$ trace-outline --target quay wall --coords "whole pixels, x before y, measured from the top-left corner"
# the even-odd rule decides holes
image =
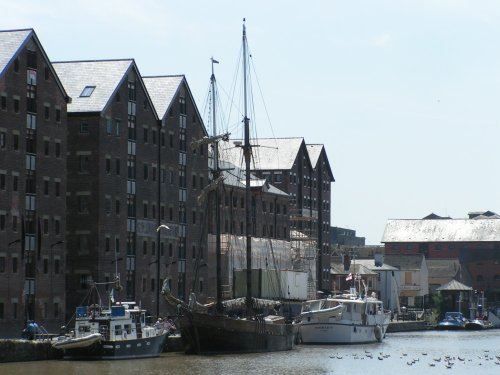
[[[396,321],[398,322],[393,322],[389,323],[387,330],[387,333],[396,332],[403,332],[418,331],[427,330],[431,328],[425,321]]]
[[[35,361],[40,360],[58,359],[62,358],[62,351],[52,348],[50,341],[46,340],[34,340],[36,341],[13,339],[0,340],[0,363],[7,362]]]

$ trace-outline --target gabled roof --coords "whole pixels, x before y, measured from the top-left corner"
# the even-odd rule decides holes
[[[185,78],[184,75],[174,75],[170,76],[160,76],[142,77],[153,103],[156,111],[159,118],[162,119],[167,115],[172,102],[181,86],[181,85]]]
[[[67,102],[70,102],[71,100],[55,70],[44,50],[34,30],[32,29],[22,29],[18,30],[12,30],[0,31],[0,77],[4,74],[28,42],[33,39],[52,73],[58,86]]]
[[[224,185],[229,186],[233,186],[241,189],[245,189],[245,172],[236,166],[231,163],[224,161],[219,160],[219,167],[223,169],[222,174],[224,178]],[[267,193],[285,196],[289,196],[287,193],[270,184],[265,180],[257,178],[255,175],[251,174],[251,178],[250,185],[253,188],[260,188],[265,189]]]
[[[324,147],[322,144],[306,144],[306,146],[313,168],[316,168],[322,151]]]
[[[184,85],[196,112],[205,135],[209,135],[203,123],[202,118],[199,112],[187,81],[184,75],[166,75],[164,76],[147,76],[141,77],[144,83],[152,102],[158,118],[161,120],[167,117],[174,100],[183,84]]]
[[[25,29],[19,30],[0,31],[0,76],[2,76],[4,72],[10,64],[15,58],[24,45],[27,43],[33,32],[33,29]]]
[[[323,144],[306,144],[306,146],[313,168],[316,169],[318,168],[318,164],[321,158],[322,153],[326,163],[325,164],[327,168],[328,173],[330,177],[333,182],[335,181],[331,167],[329,163],[325,148]]]
[[[429,279],[434,278],[454,278],[460,270],[460,263],[458,259],[427,259],[426,262],[427,263]]]
[[[302,145],[305,144],[303,138],[257,138],[252,144],[257,146],[252,149],[253,153],[252,170],[291,170]],[[235,143],[242,143],[242,140],[233,140],[221,153],[223,159],[228,161],[235,165],[241,165],[242,155],[242,147],[235,147]],[[310,159],[308,158],[309,164]]]
[[[392,242],[500,242],[500,219],[483,219],[479,220],[469,219],[444,219],[440,220],[396,219],[391,219],[387,221],[382,240],[383,243]]]
[[[68,107],[68,113],[103,112],[114,96],[115,93],[121,84],[127,77],[129,71],[134,68],[137,72],[139,82],[143,87],[152,107],[154,107],[141,78],[134,59],[117,59],[115,60],[96,60],[80,61],[54,62],[53,64],[64,85],[74,100]],[[81,96],[84,89],[90,86],[95,88],[90,96]]]
[[[408,271],[413,270],[420,270],[425,259],[423,255],[387,255],[387,253],[384,257],[384,263],[389,265],[395,267],[400,270],[404,270]]]
[[[451,219],[451,217],[447,216],[448,217],[443,217],[438,215],[434,213],[431,213],[423,218],[423,220],[428,220],[432,219],[436,220],[447,219]]]

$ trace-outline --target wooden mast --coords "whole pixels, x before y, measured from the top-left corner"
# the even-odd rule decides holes
[[[252,150],[249,138],[249,125],[247,95],[247,43],[246,34],[245,19],[243,19],[243,33],[242,37],[243,49],[243,72],[244,106],[244,117],[243,121],[244,125],[244,141],[243,150],[245,162],[245,205],[246,227],[246,282],[247,286],[246,301],[246,307],[247,317],[253,314],[252,302],[252,289],[251,285],[252,257],[251,241],[252,237],[251,207],[250,172],[250,165]]]
[[[217,184],[215,190],[215,211],[216,233],[216,309],[218,314],[222,313],[222,306],[221,263],[221,234],[220,211],[220,190]],[[214,64],[219,62],[215,60],[211,57],[212,67],[211,83],[212,97],[212,105],[213,127],[213,136],[215,137],[217,133],[216,118],[216,100],[215,85]],[[219,159],[218,151],[219,153],[218,140],[214,141],[214,165],[212,173],[213,175],[213,180],[217,183],[220,176]]]

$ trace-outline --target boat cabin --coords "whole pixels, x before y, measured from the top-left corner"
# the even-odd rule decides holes
[[[83,337],[95,333],[100,333],[107,340],[115,341],[136,339],[144,337],[153,337],[156,335],[155,328],[151,327],[146,327],[146,319],[145,315],[146,311],[141,309],[133,303],[123,303],[104,309],[99,305],[83,306],[77,307],[76,311],[75,334],[76,338]]]

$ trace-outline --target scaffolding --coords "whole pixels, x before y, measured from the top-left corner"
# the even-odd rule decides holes
[[[316,261],[318,252],[316,229],[315,223],[318,218],[318,211],[305,208],[292,208],[290,211],[290,222],[293,229],[290,230],[290,238],[292,245],[292,249],[293,269],[299,271],[308,272],[307,287],[307,299],[316,299],[317,283]],[[295,202],[291,202],[292,207],[296,206]]]

